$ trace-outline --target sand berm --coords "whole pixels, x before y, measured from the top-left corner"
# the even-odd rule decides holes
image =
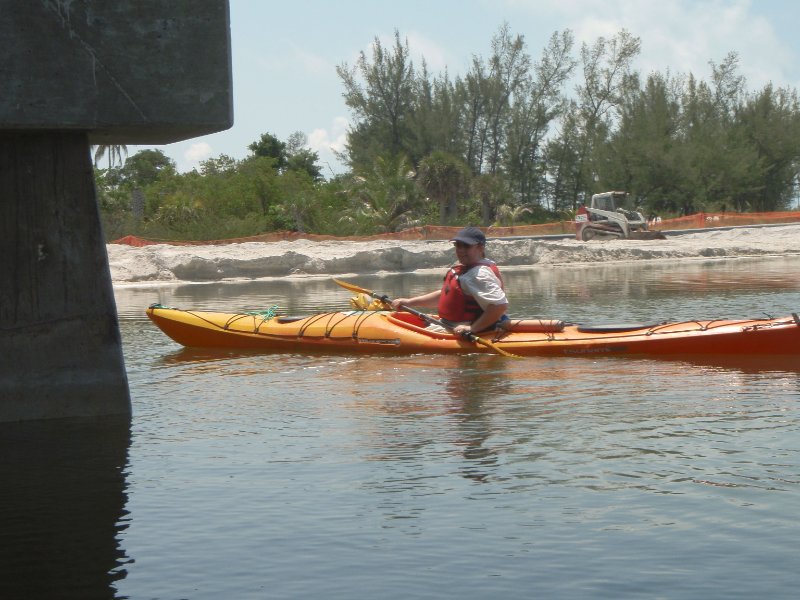
[[[252,242],[221,245],[203,245],[181,246],[162,244],[140,247],[112,244],[107,246],[113,285],[122,286],[191,281],[200,282],[285,277],[299,277],[415,271],[446,268],[455,258],[449,241],[321,241],[295,240],[282,242]],[[520,239],[488,239],[486,254],[504,267],[545,268],[560,266],[583,266],[594,263],[646,261],[706,260],[800,255],[800,224],[704,230],[690,233],[666,233],[665,240],[591,240],[526,238]]]

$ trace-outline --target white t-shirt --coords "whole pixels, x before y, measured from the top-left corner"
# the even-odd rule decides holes
[[[474,267],[465,273],[460,275],[458,279],[464,293],[474,297],[482,310],[486,310],[489,305],[497,305],[508,304],[508,301],[499,279],[488,265],[493,264],[487,259],[483,259],[478,267]]]

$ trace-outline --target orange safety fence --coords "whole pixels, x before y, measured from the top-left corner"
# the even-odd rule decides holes
[[[253,236],[220,240],[190,241],[174,241],[146,239],[130,235],[115,240],[109,243],[140,247],[157,244],[180,245],[216,245],[251,242],[273,242],[303,239],[319,241],[328,240],[354,241],[389,240],[447,240],[452,238],[461,227],[455,227],[428,225],[406,229],[398,232],[377,234],[369,236],[337,236],[284,231],[272,232]],[[661,220],[650,223],[650,228],[661,231],[786,223],[800,223],[800,211],[788,212],[748,213],[708,213],[704,212],[682,217]],[[550,223],[504,227],[493,227],[483,228],[488,238],[543,236],[550,235],[569,235],[575,233],[575,223],[571,221],[559,221]]]
[[[800,212],[796,211],[782,212],[739,213],[735,212],[702,212],[687,216],[661,220],[656,222],[651,222],[651,228],[663,231],[681,229],[740,226],[789,223],[800,223]]]
[[[157,244],[180,245],[216,245],[251,242],[273,242],[303,239],[319,241],[328,240],[354,241],[391,240],[450,240],[462,227],[435,226],[429,225],[406,229],[398,232],[377,234],[368,236],[339,236],[283,231],[272,232],[253,236],[220,240],[192,241],[155,240],[130,235],[111,241],[110,243],[140,247]],[[483,229],[488,237],[531,236],[574,233],[574,223],[570,221],[533,225],[524,225],[509,227],[490,227]]]

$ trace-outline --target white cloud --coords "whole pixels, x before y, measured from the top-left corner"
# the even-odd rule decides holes
[[[446,52],[436,43],[417,32],[413,31],[405,36],[408,41],[409,47],[415,67],[421,67],[423,56],[430,72],[435,73],[443,71],[447,66]]]
[[[212,153],[212,146],[206,142],[198,142],[193,144],[184,152],[183,159],[187,162],[194,166],[200,162],[209,158]]]
[[[343,117],[335,117],[330,129],[318,128],[312,131],[308,136],[308,146],[314,151],[318,153],[321,164],[326,165],[333,171],[338,173],[343,171],[344,167],[335,154],[345,151],[346,135],[349,124],[348,120]]]
[[[308,138],[308,144],[311,149],[315,151],[332,150],[339,152],[343,151],[345,146],[348,123],[347,119],[343,117],[336,117],[330,130],[319,128],[312,131]]]
[[[757,90],[773,80],[778,86],[791,85],[792,55],[767,18],[756,13],[757,6],[750,0],[716,0],[700,2],[685,0],[563,0],[550,6],[550,11],[559,14],[563,29],[571,29],[575,34],[577,44],[593,44],[599,36],[609,38],[624,28],[642,41],[641,53],[634,66],[646,77],[651,72],[669,72],[674,75],[692,73],[696,78],[708,80],[711,73],[710,61],[719,65],[730,51],[738,53],[740,73],[746,77],[748,90]],[[510,6],[530,12],[536,9],[537,3],[530,0],[507,0]]]
[[[400,40],[402,44],[408,43],[410,56],[416,69],[421,68],[424,59],[429,71],[434,74],[443,71],[448,65],[445,52],[440,45],[416,31],[400,32]],[[395,45],[394,32],[390,35],[380,35],[378,38],[383,49],[393,53]],[[372,55],[373,41],[368,52],[366,52],[368,60],[372,62]],[[348,64],[353,65],[358,61],[357,57]]]

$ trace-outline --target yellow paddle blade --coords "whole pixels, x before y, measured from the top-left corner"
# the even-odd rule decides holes
[[[476,336],[474,341],[479,344],[483,345],[504,356],[512,358],[523,358],[523,357],[509,352],[502,349],[497,346],[491,342],[482,338]]]
[[[385,302],[377,293],[344,281],[334,278],[334,282],[350,291],[356,292],[359,295],[355,298],[351,298],[351,305],[360,310],[386,310],[391,308],[389,304]],[[374,298],[373,302],[369,302],[369,298]],[[366,295],[366,300],[362,297]]]
[[[333,278],[333,281],[338,285],[344,288],[353,292],[367,294],[371,296],[375,293],[374,292],[350,283],[339,279]]]

